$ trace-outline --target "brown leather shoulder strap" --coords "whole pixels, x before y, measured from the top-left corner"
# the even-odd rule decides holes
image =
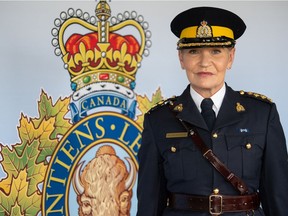
[[[213,166],[224,178],[232,184],[234,188],[238,190],[241,194],[248,194],[248,189],[245,183],[238,177],[227,168],[217,157],[213,152],[212,150],[207,147],[202,139],[197,132],[195,128],[194,129],[190,128],[189,127],[185,122],[180,119],[179,119],[183,125],[187,130],[192,139],[196,145],[200,150],[202,154]]]
[[[196,129],[197,128],[192,128],[192,126],[181,119],[178,118],[184,127],[188,132],[192,139],[196,145],[200,150],[202,154],[213,166],[227,181],[231,183],[234,188],[239,191],[241,195],[249,193],[248,188],[245,183],[225,166],[217,157],[210,148],[208,148],[198,133]],[[170,106],[171,111],[176,114],[175,110],[177,110],[178,109],[174,109],[173,103],[171,103]]]

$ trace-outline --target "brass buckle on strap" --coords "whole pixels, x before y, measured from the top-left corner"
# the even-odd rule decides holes
[[[223,201],[223,197],[221,195],[217,195],[213,194],[209,196],[209,213],[212,215],[221,215],[222,213]],[[217,212],[217,209],[213,208],[213,206],[217,206],[217,204],[212,204],[212,202],[216,203],[215,202],[216,199],[220,199],[220,208]]]

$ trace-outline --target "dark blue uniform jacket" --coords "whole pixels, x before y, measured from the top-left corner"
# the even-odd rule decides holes
[[[226,166],[246,183],[251,193],[258,191],[260,195],[262,209],[255,211],[255,215],[278,216],[288,216],[288,162],[286,142],[275,104],[266,100],[262,100],[260,95],[243,95],[227,86],[225,96],[212,133],[208,129],[190,94],[190,87],[188,86],[181,96],[177,97],[174,103],[183,105],[183,110],[177,114],[180,118],[196,127],[200,135],[206,143]],[[197,216],[209,215],[209,213],[192,212],[167,208],[167,192],[210,196],[216,187],[220,190],[219,194],[228,195],[240,195],[212,166],[201,154],[190,137],[181,137],[167,138],[167,134],[186,131],[167,105],[158,106],[145,115],[144,126],[142,137],[142,144],[138,155],[139,159],[139,169],[137,195],[138,199],[138,209],[137,216]],[[245,213],[226,213],[227,216],[245,215]],[[242,106],[242,110],[236,109],[237,104]]]

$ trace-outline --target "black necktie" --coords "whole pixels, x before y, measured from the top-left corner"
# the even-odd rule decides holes
[[[202,112],[201,113],[210,131],[212,131],[213,127],[216,117],[214,110],[212,109],[213,103],[212,99],[210,98],[206,98],[202,100],[201,105]]]

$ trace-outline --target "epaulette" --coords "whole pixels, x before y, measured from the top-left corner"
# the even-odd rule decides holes
[[[174,101],[176,100],[176,96],[174,96],[172,97],[167,99],[161,100],[153,106],[152,107],[147,113],[149,113],[157,109],[158,108],[163,106],[167,104],[173,104],[173,100]]]
[[[246,96],[261,100],[262,101],[270,103],[273,103],[272,99],[271,99],[264,95],[258,93],[252,92],[246,92],[242,90],[238,92],[240,93],[240,95]]]

